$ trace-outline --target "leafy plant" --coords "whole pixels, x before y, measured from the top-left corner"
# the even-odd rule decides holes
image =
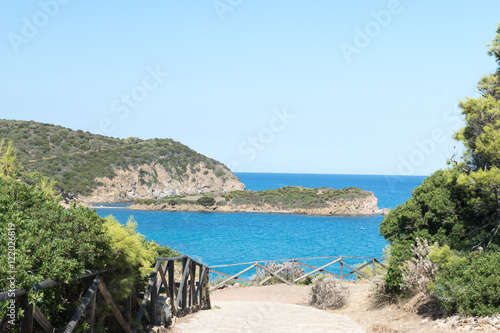
[[[487,252],[472,252],[459,259],[446,260],[440,268],[435,281],[429,287],[430,290],[444,308],[450,312],[458,312],[466,315],[479,316],[488,316],[500,313],[500,277],[498,271],[498,267],[500,267],[500,252],[496,251],[489,251]]]
[[[196,200],[196,202],[197,204],[205,207],[209,207],[215,205],[216,202],[214,198],[212,197],[207,196],[203,196]]]
[[[13,180],[7,181],[0,179],[0,234],[10,236],[0,238],[0,255],[4,258],[14,255],[8,253],[15,247],[15,261],[0,260],[0,271],[3,277],[10,271],[15,271],[16,289],[27,289],[29,298],[56,327],[65,326],[69,318],[74,312],[91,281],[87,279],[67,283],[88,269],[115,268],[112,272],[103,274],[104,281],[117,303],[130,293],[130,285],[135,285],[138,290],[143,290],[146,278],[151,271],[151,267],[160,253],[177,255],[168,248],[164,248],[136,233],[133,220],[124,226],[111,217],[105,218],[99,217],[95,211],[85,207],[73,205],[68,209],[63,208],[54,197],[41,189]],[[96,322],[103,328],[113,328],[113,320],[108,320],[111,314],[108,306],[99,298]],[[60,284],[56,287],[39,291],[32,287],[45,280],[57,280]],[[0,290],[10,290],[9,280],[0,279]],[[6,309],[5,303],[0,305],[0,317],[4,317]],[[15,242],[14,246],[7,242]]]

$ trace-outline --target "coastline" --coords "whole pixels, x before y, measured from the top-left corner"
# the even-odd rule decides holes
[[[273,209],[272,207],[252,206],[219,206],[205,207],[198,205],[179,205],[175,206],[165,205],[160,206],[156,205],[134,204],[124,208],[132,210],[153,211],[182,212],[196,212],[211,213],[215,212],[222,213],[253,213],[276,214],[292,214],[318,216],[362,216],[385,215],[391,210],[386,208],[378,209],[374,209],[370,211],[342,210],[335,210],[331,207],[323,208],[309,209],[301,208],[288,210],[280,209]],[[99,208],[107,208],[105,207],[96,207]]]

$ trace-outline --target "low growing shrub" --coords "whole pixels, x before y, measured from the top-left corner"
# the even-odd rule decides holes
[[[310,300],[310,304],[321,309],[337,309],[347,305],[349,298],[349,288],[341,281],[325,275],[320,275],[313,280],[313,285],[311,289]]]
[[[432,294],[436,296],[440,304],[448,311],[453,313],[456,312],[473,316],[489,316],[500,312],[500,275],[499,271],[500,263],[500,252],[496,251],[490,251],[486,252],[473,252],[453,262],[443,266],[437,275],[434,283],[430,284],[429,288]]]
[[[196,200],[196,202],[197,204],[202,206],[207,207],[213,206],[216,202],[214,198],[213,197],[203,196]]]

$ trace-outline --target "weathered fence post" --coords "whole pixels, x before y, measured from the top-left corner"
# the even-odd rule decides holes
[[[372,264],[373,274],[373,278],[375,278],[376,274],[376,272],[375,259],[372,259]]]
[[[187,304],[187,284],[188,280],[187,278],[182,280],[180,288],[182,288],[181,301],[181,305],[182,309],[185,309]],[[182,267],[183,269],[183,276],[186,269],[186,268],[189,269],[189,267],[185,267],[188,265],[188,258],[184,258]]]
[[[191,262],[190,273],[190,279],[189,283],[190,287],[189,296],[189,305],[190,307],[195,305],[195,276],[197,264],[195,261],[193,261]]]
[[[26,295],[22,297],[22,301],[21,305],[24,311],[24,316],[21,323],[21,333],[31,333],[33,330],[33,316],[34,308],[33,304],[30,304],[28,299],[28,295]]]
[[[95,292],[94,292],[88,304],[84,314],[85,318],[85,321],[89,326],[87,333],[93,333],[94,331],[95,308],[96,302],[96,297],[97,293]]]
[[[174,277],[175,271],[174,272],[175,264],[175,260],[168,260],[167,265],[168,263],[168,286],[171,296],[171,304],[173,305],[175,301],[175,296],[173,295],[176,295],[175,290],[175,281]]]
[[[156,308],[157,310],[157,278],[155,277],[153,284],[153,286],[151,292],[150,314],[150,318],[152,326],[157,324],[156,318],[157,320]],[[161,265],[160,268],[161,270]]]

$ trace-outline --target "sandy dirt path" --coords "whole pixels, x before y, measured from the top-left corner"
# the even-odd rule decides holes
[[[310,286],[289,286],[284,284],[258,287],[232,287],[216,291],[211,294],[212,310],[203,311],[179,319],[173,330],[176,333],[207,332],[372,332],[384,332],[393,333],[406,332],[417,333],[458,332],[462,329],[445,326],[442,322],[410,312],[402,306],[394,304],[390,305],[375,305],[370,298],[370,282],[346,282],[350,291],[349,304],[341,309],[324,311],[308,306],[309,300]],[[499,332],[488,330],[480,330],[484,332]],[[318,322],[320,326],[313,326],[314,322]],[[221,325],[222,322],[228,326]]]

